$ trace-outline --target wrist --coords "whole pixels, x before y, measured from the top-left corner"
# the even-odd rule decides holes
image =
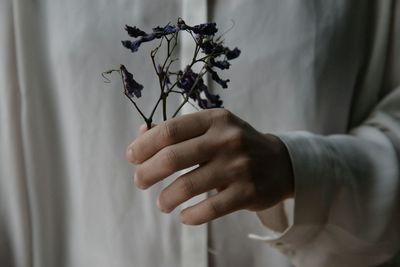
[[[294,197],[295,188],[294,175],[292,164],[288,149],[283,141],[278,137],[272,134],[264,134],[271,144],[272,152],[275,156],[275,160],[273,168],[275,168],[276,172],[279,176],[279,179],[281,183],[282,193],[282,200]]]

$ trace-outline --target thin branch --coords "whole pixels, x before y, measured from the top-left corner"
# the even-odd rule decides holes
[[[145,116],[137,105],[135,101],[130,97],[128,93],[124,92],[126,93],[124,93],[127,98],[132,102],[137,110],[143,118],[147,124],[149,121],[151,126],[151,119],[149,119]]]
[[[170,90],[167,92],[173,93],[177,93],[182,95],[185,93],[183,91],[171,90]]]
[[[222,41],[221,38],[229,32],[235,27],[235,22],[232,18],[231,20],[232,24],[231,27],[226,30],[220,35],[216,38],[216,41]]]
[[[150,119],[151,121],[157,108],[162,99],[160,96],[156,103],[152,111],[150,117]]]
[[[193,34],[192,31],[188,30],[186,30],[189,34],[190,32],[190,34],[195,42],[197,47],[198,45],[199,47],[199,44],[197,40]]]
[[[128,93],[128,91],[126,87],[125,83],[123,79],[123,76],[120,71],[123,86],[124,88],[124,93],[127,98],[132,102],[136,109],[143,118],[149,128],[149,123],[151,128],[151,123],[152,119],[150,117],[150,119],[146,117],[137,105],[136,103]]]
[[[101,76],[105,79],[104,80],[105,83],[109,83],[111,82],[110,79],[105,75],[109,75],[113,72],[117,72],[120,73],[120,70],[118,69],[113,69],[106,71],[102,73],[101,72]]]
[[[192,107],[198,111],[199,111],[199,108],[189,100],[188,100],[187,104],[188,102]]]

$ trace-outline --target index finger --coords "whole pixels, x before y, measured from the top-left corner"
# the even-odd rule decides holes
[[[139,136],[142,135],[149,130],[147,124],[143,124],[139,127],[138,134],[139,132]],[[151,128],[155,127],[157,125],[153,123],[151,124]]]
[[[165,147],[174,144],[202,135],[208,130],[210,123],[209,116],[206,115],[207,110],[181,116],[161,123],[150,129],[140,136],[127,148],[132,150],[128,153],[130,162],[138,164],[143,162],[154,155],[160,150]]]

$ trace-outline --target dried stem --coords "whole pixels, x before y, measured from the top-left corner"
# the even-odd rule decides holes
[[[178,40],[179,30],[169,35],[163,35],[160,39],[159,44],[150,53],[152,64],[158,78],[158,82],[160,87],[160,94],[158,99],[151,112],[149,117],[146,117],[140,109],[135,101],[134,102],[133,96],[128,93],[121,70],[112,70],[102,73],[105,82],[109,82],[109,79],[104,75],[114,72],[114,71],[119,72],[123,81],[124,91],[125,94],[137,110],[146,123],[148,129],[151,128],[153,118],[161,102],[162,102],[162,111],[163,121],[167,120],[167,99],[170,93],[178,93],[183,96],[183,100],[172,116],[172,118],[176,117],[184,105],[188,103],[198,110],[198,108],[191,101],[190,96],[192,96],[198,86],[198,83],[207,72],[207,66],[209,66],[209,59],[224,54],[223,52],[219,53],[213,53],[203,56],[199,56],[201,49],[201,44],[192,31],[186,30],[192,37],[196,45],[194,51],[192,60],[186,68],[191,69],[196,63],[203,63],[203,64],[196,78],[189,91],[183,90],[182,88],[176,89],[178,87],[178,83],[184,78],[182,72],[176,72],[170,71],[171,65],[179,59],[176,58],[172,59],[172,56],[178,44]],[[161,65],[156,64],[156,56],[159,50],[163,45],[165,38],[167,54]],[[169,75],[175,75],[176,79],[172,85],[169,81]],[[216,42],[220,42],[219,38]]]

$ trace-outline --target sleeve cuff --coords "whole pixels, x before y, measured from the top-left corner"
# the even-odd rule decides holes
[[[332,179],[325,179],[327,169],[331,169],[331,166],[325,166],[330,163],[322,159],[322,155],[321,147],[316,139],[321,138],[308,132],[289,132],[275,135],[283,141],[287,148],[292,162],[295,184],[295,191],[294,200],[286,200],[280,208],[284,209],[286,216],[289,220],[289,226],[282,232],[274,231],[269,229],[268,236],[262,236],[250,234],[250,238],[264,241],[277,248],[286,254],[290,254],[291,251],[313,239],[321,230],[326,221],[329,209],[329,200],[332,188],[328,181]]]
[[[353,131],[353,135],[332,135],[328,137],[305,132],[291,132],[275,135],[283,141],[287,148],[292,162],[295,183],[294,206],[288,213],[293,213],[293,222],[282,232],[272,232],[267,236],[250,235],[249,237],[267,242],[291,258],[293,262],[302,262],[302,266],[333,266],[364,266],[381,263],[393,256],[398,250],[398,217],[392,215],[398,212],[398,165],[396,154],[392,144],[386,135],[374,127],[365,126]]]

